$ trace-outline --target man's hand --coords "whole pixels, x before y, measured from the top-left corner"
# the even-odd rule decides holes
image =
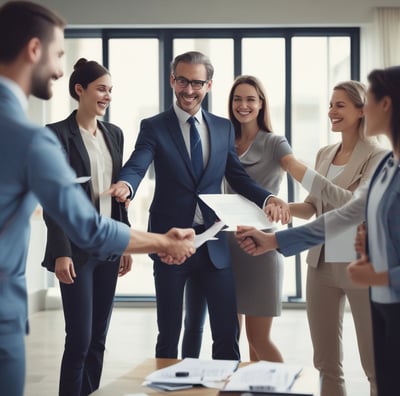
[[[264,211],[270,221],[276,222],[280,221],[282,225],[288,224],[291,220],[291,215],[289,206],[286,202],[279,198],[273,196],[268,199],[267,204],[264,208]]]
[[[119,269],[118,276],[120,277],[131,271],[132,265],[133,260],[131,255],[124,255],[126,256],[121,256]]]
[[[354,283],[363,286],[371,286],[388,285],[389,281],[387,272],[377,273],[374,269],[372,264],[369,260],[366,250],[366,228],[364,223],[358,226],[354,245],[356,251],[360,257],[360,258],[350,263],[347,268],[348,275]]]
[[[278,247],[277,241],[274,233],[265,233],[256,229],[257,228],[246,226],[238,226],[237,230],[235,234],[236,239],[240,247],[247,253],[251,255],[256,256],[260,255],[269,251],[277,249]]]
[[[388,273],[386,272],[382,272],[378,273],[374,270],[373,266],[366,255],[364,253],[361,258],[350,263],[347,267],[347,271],[352,281],[356,284],[363,286],[386,286],[389,284]]]
[[[195,253],[196,250],[193,243],[195,234],[194,230],[190,228],[188,229],[172,228],[164,235],[167,239],[165,250],[162,252],[157,253],[162,261],[167,264],[181,264],[188,258]]]
[[[116,183],[111,185],[110,188],[103,192],[102,194],[105,194],[110,195],[116,198],[117,202],[119,202],[129,204],[129,199],[127,198],[131,195],[129,194],[131,193],[127,184],[121,181],[119,181]]]
[[[55,274],[58,280],[63,283],[67,284],[71,284],[74,283],[74,279],[76,276],[72,259],[69,257],[58,257],[55,262]]]

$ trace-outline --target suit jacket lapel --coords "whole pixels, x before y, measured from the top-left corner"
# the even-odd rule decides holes
[[[217,166],[216,161],[219,161],[216,150],[217,148],[218,138],[217,134],[218,134],[216,126],[212,120],[209,116],[207,112],[203,111],[203,118],[207,125],[208,134],[209,140],[209,154],[207,163],[205,165],[203,174],[200,180],[204,180],[204,179],[208,174],[210,170],[215,169],[214,166]]]
[[[118,176],[119,171],[120,167],[120,156],[118,150],[118,142],[115,141],[115,136],[102,122],[98,121],[98,125],[101,130],[103,133],[104,138],[112,159],[113,168],[112,175],[112,180],[114,180],[114,178]]]
[[[330,148],[329,152],[324,153],[324,156],[321,161],[318,167],[318,172],[326,177],[331,164],[336,153],[340,146],[340,143],[338,143],[336,144]]]
[[[91,174],[90,161],[87,151],[84,145],[80,130],[75,117],[75,112],[68,118],[68,123],[71,139],[71,141],[75,146],[80,155],[81,158],[84,164],[85,171],[87,172],[87,176]]]
[[[349,161],[346,165],[345,169],[336,177],[333,180],[334,183],[346,189],[353,184],[362,177],[361,170],[365,161],[366,153],[371,150],[367,142],[359,140],[354,148],[351,156]],[[332,156],[331,161],[336,151],[336,149]]]

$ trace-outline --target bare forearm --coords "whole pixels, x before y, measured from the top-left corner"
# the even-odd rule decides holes
[[[307,166],[299,161],[293,157],[292,160],[287,162],[287,166],[286,170],[297,182],[301,183],[303,179],[305,173],[307,169]]]
[[[310,219],[315,213],[315,208],[310,204],[305,202],[303,203],[299,203],[291,202],[293,203],[289,203],[290,211],[292,216],[299,218],[306,219]]]
[[[186,229],[176,228],[171,228],[167,233],[163,234],[151,233],[133,230],[131,228],[131,236],[127,247],[124,253],[126,254],[137,253],[156,253],[164,258],[164,261],[169,264],[181,264],[190,256],[195,253],[194,240],[195,235],[194,230],[190,228]]]
[[[167,250],[169,241],[167,237],[163,234],[149,233],[135,230],[131,229],[130,232],[131,236],[127,247],[124,253],[126,254],[141,253],[155,253],[162,252]]]

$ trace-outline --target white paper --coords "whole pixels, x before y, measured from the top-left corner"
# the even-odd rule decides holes
[[[218,238],[213,237],[226,225],[221,221],[214,223],[212,226],[202,233],[201,234],[197,234],[195,235],[194,244],[197,249],[199,247],[209,240],[217,240]]]
[[[331,232],[333,231],[330,227],[326,227],[325,248],[325,262],[334,262],[339,263],[352,261],[356,259],[356,253],[354,245],[357,231],[357,226],[353,226],[343,231],[337,235],[332,236]]]
[[[225,231],[237,231],[237,226],[242,225],[252,226],[261,230],[270,229],[273,227],[273,223],[269,221],[263,210],[254,203],[242,196],[237,194],[202,194],[198,196],[215,212],[219,219],[229,227]]]
[[[147,376],[144,384],[148,386],[164,384],[179,384],[204,385],[210,382],[219,381],[224,381],[235,371],[238,366],[239,362],[232,360],[206,360],[191,358],[186,358],[178,363],[156,371]],[[188,374],[185,376],[177,376],[176,373],[181,373],[183,372]]]
[[[77,177],[75,181],[77,182],[75,183],[82,184],[90,180],[91,178],[91,176],[80,176],[82,177]]]
[[[240,391],[261,392],[282,392],[290,390],[297,377],[301,371],[302,367],[283,363],[279,363],[263,361],[259,361],[240,368],[236,372],[232,374],[223,391]]]

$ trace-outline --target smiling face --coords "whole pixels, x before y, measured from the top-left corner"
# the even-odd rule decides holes
[[[263,103],[258,94],[254,86],[244,83],[236,86],[235,90],[234,90],[231,104],[232,110],[234,116],[240,124],[257,124],[257,118],[261,109],[262,109]]]
[[[43,48],[41,57],[39,61],[32,70],[31,87],[31,91],[32,95],[40,99],[46,100],[51,98],[52,94],[52,83],[63,75],[62,57],[64,53],[64,34],[62,29],[55,26],[53,39],[47,44],[43,43],[41,48]]]
[[[358,129],[360,124],[360,120],[363,116],[363,109],[356,107],[349,97],[346,91],[342,89],[335,89],[332,94],[328,115],[331,121],[331,130],[334,132],[343,132],[345,133],[350,132],[354,132],[358,133]]]
[[[211,80],[205,83],[202,88],[195,91],[189,83],[187,87],[179,87],[176,83],[174,78],[182,77],[188,80],[199,80],[203,81],[207,80],[207,74],[205,64],[195,64],[180,62],[176,65],[175,72],[175,76],[171,74],[170,79],[170,84],[174,91],[178,107],[191,115],[196,114],[200,108],[201,104],[207,93],[211,88],[212,82]]]
[[[104,75],[95,80],[88,84],[87,88],[84,90],[80,84],[76,84],[75,89],[79,97],[79,108],[89,115],[94,117],[97,116],[104,116],[106,110],[110,103],[112,99],[112,80],[110,74],[104,74]]]

